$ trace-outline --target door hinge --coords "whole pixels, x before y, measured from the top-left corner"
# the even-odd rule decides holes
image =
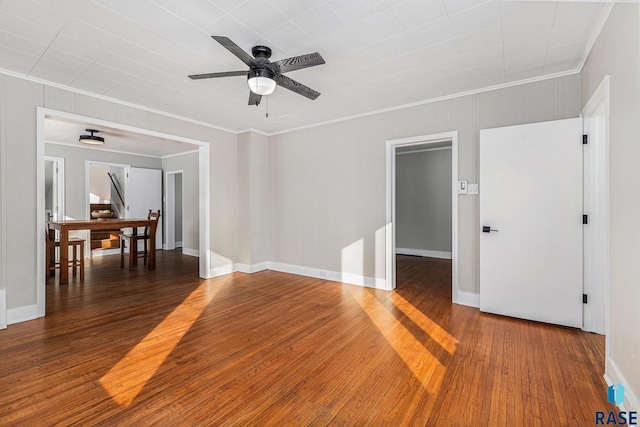
[[[583,135],[583,137],[582,141],[583,145],[589,144],[588,143],[588,135]]]
[[[583,304],[588,304],[588,296],[587,294],[583,294],[582,296],[582,300]]]
[[[583,225],[589,224],[588,223],[588,216],[587,214],[583,214],[582,219],[582,221]]]

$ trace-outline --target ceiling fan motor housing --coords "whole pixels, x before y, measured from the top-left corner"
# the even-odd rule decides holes
[[[262,58],[267,59],[269,59],[272,53],[271,49],[269,47],[263,46],[257,45],[259,46],[254,46],[252,49],[252,55],[258,60]]]
[[[251,68],[248,73],[247,78],[248,80],[252,78],[259,77],[267,78],[272,79],[276,76],[275,75],[270,69],[266,68]]]

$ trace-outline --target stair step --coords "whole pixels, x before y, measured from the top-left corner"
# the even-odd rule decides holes
[[[120,239],[118,238],[114,238],[112,239],[92,239],[91,242],[91,249],[100,249],[119,248],[120,246]]]

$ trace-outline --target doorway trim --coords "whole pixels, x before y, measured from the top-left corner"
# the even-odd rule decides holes
[[[91,182],[90,177],[90,169],[92,165],[108,166],[125,169],[131,167],[131,165],[91,160],[86,160],[85,163],[85,211],[86,218],[90,218],[90,186]],[[121,249],[104,249],[97,251],[91,250],[91,244],[85,244],[85,257],[88,258],[96,256],[101,256],[119,254]],[[91,242],[91,232],[88,230],[83,230],[84,238],[87,242]]]
[[[56,118],[87,123],[92,125],[108,127],[190,144],[198,146],[199,167],[199,277],[204,278],[211,278],[211,261],[209,256],[211,252],[210,221],[210,146],[208,142],[179,136],[133,126],[55,110],[37,106],[36,120],[37,132],[36,150],[37,198],[36,204],[37,216],[36,233],[40,236],[44,235],[45,229],[44,192],[44,171],[45,141],[44,132],[45,118]],[[37,317],[45,316],[45,278],[44,274],[37,274]],[[44,271],[45,245],[44,239],[38,239],[36,255],[36,263],[37,271]]]
[[[60,218],[65,218],[65,159],[60,157],[45,156],[44,160],[53,162],[57,169],[56,190],[56,198],[55,202],[59,205],[57,211],[58,211]]]
[[[183,170],[165,171],[165,189],[166,193],[165,206],[165,223],[164,221],[165,229],[166,243],[163,249],[172,250],[176,249],[175,232],[175,200],[176,188],[175,181],[176,175],[182,175],[184,178]],[[182,191],[181,192],[182,198],[184,198]],[[194,254],[186,254],[190,256]],[[184,207],[183,203],[180,204]]]
[[[396,205],[396,148],[401,147],[430,144],[446,141],[451,141],[451,155],[452,169],[451,180],[452,202],[451,210],[452,220],[451,236],[452,240],[452,302],[470,305],[459,298],[458,281],[458,195],[457,191],[458,169],[458,131],[451,131],[442,133],[409,137],[405,138],[386,140],[386,186],[385,269],[385,275],[386,289],[391,290],[396,289],[396,233],[395,229]]]
[[[588,143],[585,147],[584,156],[584,212],[589,215],[589,223],[584,230],[583,245],[584,267],[583,292],[589,296],[589,304],[583,305],[583,330],[606,335],[606,356],[610,356],[609,301],[610,265],[609,171],[609,76],[605,76],[585,105],[581,113],[583,121],[583,133],[588,136]]]

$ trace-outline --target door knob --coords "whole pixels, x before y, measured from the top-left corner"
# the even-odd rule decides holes
[[[498,232],[498,230],[496,229],[491,229],[491,227],[489,226],[483,226],[482,228],[482,232],[487,233],[494,232]]]

